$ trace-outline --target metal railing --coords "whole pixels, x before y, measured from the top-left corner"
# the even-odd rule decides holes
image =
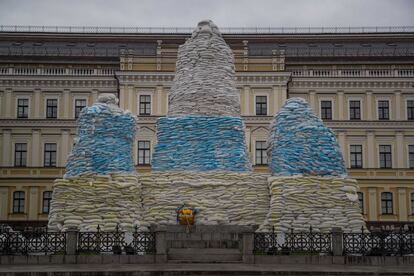
[[[414,231],[405,231],[401,229],[397,231],[366,232],[362,228],[360,233],[343,233],[343,249],[344,255],[352,255],[375,256],[394,256],[401,255],[399,256],[414,254]]]
[[[286,233],[266,232],[254,233],[254,254],[280,255],[288,255],[292,253],[297,254],[317,254],[322,253],[327,254],[331,254],[332,250],[332,233],[327,233],[313,232],[311,226],[308,232],[292,232]]]
[[[106,253],[135,255],[155,254],[155,233],[149,232],[140,232],[137,228],[132,232],[124,232],[119,230],[118,226],[112,232],[101,231],[99,225],[96,232],[77,232],[76,240],[71,241],[76,244],[76,254],[99,254]],[[14,231],[8,229],[0,229],[0,255],[43,255],[68,254],[67,249],[67,245],[71,239],[67,232],[32,231]]]
[[[0,255],[18,255],[41,254],[64,254],[66,249],[66,234],[62,232],[34,231],[22,231],[16,232],[7,229],[0,231]]]
[[[128,254],[155,254],[155,234],[150,232],[139,232],[136,226],[134,233],[121,232],[118,227],[112,232],[105,232],[101,231],[99,225],[96,232],[80,232],[78,235],[77,250],[78,254],[94,252],[96,254],[113,252],[115,254],[122,254],[123,251]],[[130,236],[131,241],[126,241],[126,235]]]
[[[409,33],[414,32],[414,26],[369,26],[367,27],[221,27],[220,30],[223,34],[337,34],[360,33]],[[0,25],[0,32],[11,32],[56,33],[84,33],[88,34],[105,33],[112,33],[116,34],[120,33],[161,34],[191,34],[195,27],[121,27],[77,26],[35,26],[13,25]]]

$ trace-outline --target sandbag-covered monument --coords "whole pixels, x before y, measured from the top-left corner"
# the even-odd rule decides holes
[[[133,162],[133,147],[136,123],[133,115],[120,109],[116,104],[117,100],[113,95],[102,94],[96,103],[82,111],[78,123],[78,136],[71,154],[68,159],[64,178],[55,180],[48,228],[65,231],[70,227],[76,227],[81,231],[94,231],[99,224],[104,230],[113,230],[118,225],[122,230],[130,231],[136,227],[144,232],[152,224],[176,224],[176,209],[184,204],[197,208],[196,224],[213,225],[258,225],[258,231],[306,231],[311,225],[315,231],[329,231],[334,227],[340,227],[345,231],[357,231],[365,226],[358,204],[356,181],[348,177],[340,149],[335,136],[314,113],[308,104],[301,98],[289,98],[271,123],[268,150],[271,174],[260,174],[252,172],[245,140],[245,126],[240,114],[240,100],[235,84],[234,58],[231,50],[222,37],[218,27],[210,20],[200,22],[190,38],[179,48],[174,82],[169,95],[169,115],[157,121],[157,143],[152,160],[152,173],[136,174]]]

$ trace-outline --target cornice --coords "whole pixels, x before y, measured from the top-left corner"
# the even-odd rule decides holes
[[[40,77],[26,76],[13,77],[7,76],[0,76],[0,86],[13,87],[27,87],[31,86],[40,87],[62,87],[77,88],[81,87],[100,88],[109,88],[116,87],[117,83],[115,78],[106,76],[104,77],[81,77],[77,78],[55,77],[50,77],[38,76]]]
[[[339,88],[337,89],[344,88],[414,88],[414,78],[348,78],[328,78],[324,77],[316,78],[311,78],[293,77],[289,87],[294,88]]]

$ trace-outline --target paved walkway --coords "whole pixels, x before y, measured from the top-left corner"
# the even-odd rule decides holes
[[[93,275],[111,275],[111,272],[122,272],[122,275],[223,275],[319,275],[399,275],[414,275],[414,266],[362,266],[340,265],[268,265],[226,264],[144,264],[140,265],[136,264],[108,264],[104,265],[100,264],[68,264],[64,265],[0,265],[0,275],[13,275],[13,273],[25,273],[20,275],[27,273],[33,273],[29,275],[37,275],[33,272],[66,272],[65,275],[69,275],[72,272],[78,275],[91,275],[94,271]]]

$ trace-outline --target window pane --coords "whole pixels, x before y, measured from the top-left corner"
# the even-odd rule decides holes
[[[149,95],[140,95],[139,101],[139,114],[142,115],[150,115],[151,113],[151,96]]]
[[[266,149],[267,151],[267,145],[266,141],[256,141],[256,150],[255,154],[256,160],[256,165],[263,165],[267,164],[267,154]]]
[[[256,115],[267,115],[267,96],[256,96]]]
[[[150,141],[138,141],[138,164],[141,165],[149,165],[150,163]]]
[[[321,101],[321,118],[324,119],[331,120],[332,118],[332,102],[330,101]]]

